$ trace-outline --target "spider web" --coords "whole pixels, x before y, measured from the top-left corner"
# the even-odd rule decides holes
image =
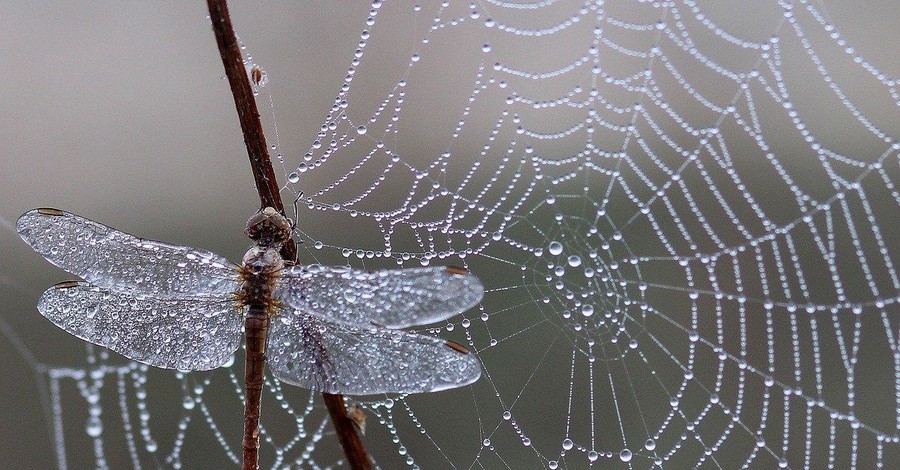
[[[301,260],[370,268],[462,263],[485,281],[484,303],[445,324],[422,330],[466,344],[482,361],[485,376],[472,387],[438,394],[363,398],[369,450],[382,468],[688,468],[885,468],[900,457],[900,367],[896,217],[898,205],[897,79],[853,48],[820,2],[757,2],[714,8],[704,2],[544,1],[522,3],[488,0],[429,4],[375,1],[360,25],[359,42],[317,135],[288,136],[277,91],[293,82],[275,67],[257,87],[261,103],[270,102],[269,137],[285,176],[285,193],[300,197]],[[73,434],[90,442],[89,462],[103,468],[114,454],[137,466],[189,466],[182,454],[199,453],[238,463],[239,442],[242,354],[226,369],[206,374],[165,374],[88,347],[88,368],[35,368],[48,382],[47,402],[61,468],[71,459]],[[263,459],[271,467],[328,468],[344,464],[317,395],[270,381],[263,403]],[[148,392],[151,383],[156,396],[181,394],[182,409],[169,416]],[[85,426],[76,432],[63,425],[63,413],[83,414]]]

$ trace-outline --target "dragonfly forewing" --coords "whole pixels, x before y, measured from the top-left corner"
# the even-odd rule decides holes
[[[483,287],[478,279],[460,268],[430,267],[375,271],[369,272],[340,267],[311,265],[290,267],[282,271],[274,296],[285,305],[304,311],[312,312],[331,321],[351,325],[375,325],[391,328],[401,328],[428,324],[447,319],[478,304],[483,296]]]
[[[274,375],[283,382],[327,393],[356,395],[433,392],[471,384],[481,376],[481,366],[476,356],[457,344],[435,337],[376,327],[353,326],[329,321],[302,310],[283,310],[274,319],[270,329],[268,363]]]
[[[217,368],[228,362],[239,346],[241,337],[241,314],[235,310],[235,304],[228,299],[192,298],[170,299],[116,292],[83,282],[68,281],[56,285],[44,292],[38,303],[40,313],[62,329],[82,339],[108,348],[136,361],[162,368],[185,370],[207,370]]]
[[[119,292],[128,292],[136,295],[149,294],[159,298],[174,298],[204,296],[223,298],[232,294],[239,288],[236,265],[211,252],[142,239],[76,215],[56,209],[36,209],[25,213],[17,221],[17,232],[30,246],[53,264],[95,285]]]

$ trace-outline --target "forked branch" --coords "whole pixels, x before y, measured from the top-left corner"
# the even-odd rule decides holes
[[[226,0],[207,0],[211,22],[225,70],[234,99],[262,208],[269,206],[284,214],[284,207],[280,195],[279,186],[272,166],[264,133],[259,117],[259,113],[228,11]],[[323,397],[350,467],[354,470],[370,470],[371,464],[368,455],[352,422],[347,415],[343,396],[323,393]],[[296,247],[292,239],[281,250],[282,258],[293,261],[296,257]]]

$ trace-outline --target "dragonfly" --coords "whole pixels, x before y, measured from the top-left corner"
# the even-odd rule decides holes
[[[189,371],[213,370],[231,361],[245,336],[245,420],[243,442],[243,468],[258,468],[260,402],[266,364],[279,381],[321,392],[351,395],[434,392],[468,385],[480,379],[480,361],[462,345],[438,337],[408,332],[403,329],[438,322],[470,309],[482,300],[484,289],[478,278],[459,267],[430,267],[369,271],[334,266],[285,264],[278,251],[291,236],[292,222],[270,206],[250,217],[244,233],[254,242],[239,266],[212,252],[140,238],[59,209],[41,208],[24,213],[15,226],[22,239],[54,265],[83,280],[57,283],[42,294],[37,305],[39,312],[57,326],[79,338],[114,351],[130,359],[156,367]]]

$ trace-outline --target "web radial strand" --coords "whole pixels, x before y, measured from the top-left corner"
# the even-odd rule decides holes
[[[900,359],[898,351],[898,194],[897,78],[885,44],[873,46],[851,29],[875,4],[842,11],[818,2],[726,3],[547,0],[528,2],[375,2],[363,15],[351,48],[330,59],[349,63],[334,84],[335,98],[307,149],[274,139],[289,191],[301,193],[302,260],[366,269],[461,264],[484,280],[485,299],[471,311],[414,331],[454,340],[476,353],[484,375],[469,388],[432,395],[394,395],[361,399],[372,435],[390,436],[388,447],[369,448],[382,468],[690,468],[888,468],[900,458]],[[239,409],[243,394],[239,369],[177,376],[184,416],[173,425],[155,421],[147,383],[160,379],[142,364],[120,365],[103,352],[90,349],[87,367],[49,369],[49,392],[60,467],[74,455],[72,431],[63,428],[67,392],[88,403],[84,432],[91,440],[91,463],[103,468],[112,454],[107,432],[125,430],[128,461],[191,462],[191,437],[199,435],[213,443],[201,449],[228,465],[240,455],[221,409]],[[310,468],[334,466],[327,418],[311,394],[268,377],[262,451],[273,451],[276,464]],[[288,77],[284,67],[256,90],[285,112],[278,100],[309,77]],[[113,382],[129,413],[109,409],[99,397]],[[228,388],[231,404],[208,393]],[[279,63],[307,63],[290,56]]]

